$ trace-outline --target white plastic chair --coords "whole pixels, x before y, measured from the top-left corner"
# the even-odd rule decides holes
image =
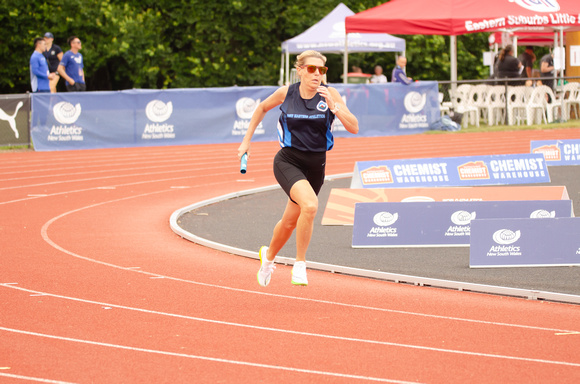
[[[537,122],[545,121],[543,122],[550,123],[554,121],[555,111],[557,109],[562,110],[562,104],[560,100],[557,100],[551,88],[547,86],[543,85],[535,88],[530,99],[526,105],[526,116],[528,125],[532,125],[538,112],[542,112],[542,118]]]
[[[529,99],[526,104],[526,113],[527,125],[533,125],[537,119],[539,124],[543,121],[546,122],[546,107],[545,109],[547,91],[549,87],[543,85],[535,87]],[[541,117],[538,120],[539,112],[541,113]]]
[[[489,125],[494,125],[504,121],[506,103],[505,100],[505,86],[488,86],[483,106],[481,107],[481,111],[485,116]]]
[[[576,96],[574,100],[570,100],[569,103],[568,117],[570,117],[570,109],[574,108],[575,112],[575,115],[576,119],[580,119],[580,85],[577,92],[576,91]]]
[[[526,106],[527,102],[530,98],[533,91],[533,87],[519,86],[508,86],[508,91],[507,95],[508,99],[508,124],[513,125],[517,122],[518,126],[524,120],[526,119]]]
[[[563,117],[562,100],[557,99],[554,94],[552,89],[547,86],[546,94],[547,98],[545,98],[547,118],[548,123],[552,123],[555,118],[555,113],[556,109],[559,109],[561,118]]]
[[[450,104],[443,101],[444,99],[444,94],[441,92],[438,93],[438,97],[440,108],[440,112],[441,116],[445,115],[446,113],[449,114],[451,105]]]
[[[450,88],[449,93],[453,108],[454,112],[460,113],[464,115],[462,119],[462,126],[467,128],[468,121],[475,125],[479,127],[479,116],[477,108],[468,104],[469,91],[471,90],[471,85],[467,84],[462,84],[455,89],[455,92]]]
[[[485,110],[487,110],[487,102],[486,104],[487,94],[490,90],[490,86],[483,84],[472,86],[469,92],[468,101],[468,105],[477,108],[478,116],[483,117],[487,120],[487,114],[484,113]]]
[[[565,84],[563,90],[562,107],[562,111],[565,120],[569,120],[571,115],[571,109],[574,108],[577,119],[578,115],[580,106],[580,83],[574,82],[570,82],[572,83]]]

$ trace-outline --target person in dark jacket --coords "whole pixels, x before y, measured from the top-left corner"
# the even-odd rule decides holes
[[[499,55],[498,62],[498,78],[502,79],[509,78],[519,78],[521,75],[522,64],[517,58],[513,56],[514,50],[512,45],[508,45],[504,48],[503,48]],[[510,82],[509,86],[510,85],[519,85],[519,82]]]

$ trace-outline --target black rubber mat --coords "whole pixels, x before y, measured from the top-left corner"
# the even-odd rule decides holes
[[[319,209],[315,224],[313,236],[307,255],[307,260],[342,266],[437,279],[576,295],[580,295],[580,267],[530,267],[469,269],[469,247],[355,249],[351,248],[352,234],[352,226],[321,226],[321,220],[331,188],[350,188],[350,178],[326,181],[319,195]],[[281,189],[275,190],[237,198],[210,205],[185,214],[180,218],[179,225],[189,232],[206,239],[243,249],[257,251],[261,245],[268,245],[274,226],[280,218],[286,205],[287,197]],[[580,166],[550,167],[551,185],[565,185],[573,204],[575,215],[580,217]],[[293,235],[279,255],[292,258],[295,254],[295,239]]]

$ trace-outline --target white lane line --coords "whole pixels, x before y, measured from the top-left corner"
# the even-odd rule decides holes
[[[3,331],[57,340],[111,348],[124,350],[169,356],[187,358],[215,362],[238,365],[279,370],[300,373],[320,375],[341,378],[370,381],[391,383],[408,384],[417,382],[411,382],[381,378],[366,376],[344,374],[335,372],[321,371],[274,365],[255,363],[245,361],[217,358],[205,356],[187,354],[156,350],[101,342],[44,334],[40,333],[14,329],[4,327],[0,327],[0,331]]]
[[[262,295],[293,300],[296,300],[334,305],[346,307],[414,316],[472,323],[533,330],[564,333],[569,332],[576,332],[576,330],[559,329],[507,323],[462,318],[430,314],[357,305],[310,298],[297,297],[243,289],[194,281],[182,279],[170,276],[163,276],[164,279],[220,289],[250,294]],[[141,270],[136,270],[97,260],[77,254],[62,247],[52,241],[48,235],[48,228],[56,221],[68,215],[107,204],[168,192],[172,190],[161,190],[102,202],[86,206],[63,213],[46,222],[41,229],[41,236],[49,245],[62,252],[76,258],[117,269],[139,273],[150,277],[162,275]]]
[[[90,191],[99,190],[98,186],[87,188],[75,190],[70,190],[61,192],[57,192],[45,195],[37,196],[30,196],[26,198],[20,198],[18,199],[0,202],[0,206],[1,205],[11,204],[36,199],[43,197],[51,197],[70,194],[74,193],[78,193]],[[147,184],[159,183],[163,182],[187,179],[199,178],[198,174],[191,176],[185,176],[172,178],[160,179],[148,180],[122,184],[111,186],[116,188]],[[227,185],[231,185],[231,181],[220,181],[222,182],[209,183],[201,185],[192,186],[191,188],[201,188],[205,189],[213,186],[225,184]],[[215,176],[223,176],[230,173],[224,173],[222,174],[215,174]]]
[[[23,380],[38,382],[42,383],[61,384],[73,384],[75,383],[56,380],[52,380],[43,378],[34,377],[4,373],[0,373],[0,377],[5,377]]]
[[[255,291],[182,279],[170,276],[164,276],[165,279],[191,284],[243,293],[310,302],[353,308],[414,316],[472,323],[525,329],[530,330],[547,331],[552,333],[557,332],[575,332],[575,330],[567,330],[497,322],[462,318],[422,313],[381,308],[316,299],[275,294],[259,291]],[[163,192],[163,191],[127,197],[103,202],[83,207],[63,213],[61,215],[54,217],[45,223],[41,229],[41,236],[49,245],[62,252],[76,258],[117,269],[126,270],[143,274],[147,276],[161,276],[158,274],[140,270],[128,269],[124,267],[94,259],[77,254],[62,247],[52,241],[48,235],[48,228],[55,222],[68,215],[99,206],[107,204]]]
[[[188,168],[184,169],[178,169],[158,171],[153,172],[135,173],[97,177],[82,178],[76,179],[70,179],[23,185],[18,185],[6,187],[0,187],[0,190],[12,190],[16,189],[37,187],[51,185],[56,185],[81,182],[105,180],[116,179],[120,179],[132,177],[163,175],[179,173],[185,173],[198,172],[196,175],[188,177],[200,177],[199,173],[200,169],[196,168]],[[230,175],[234,172],[212,173],[212,176],[223,175]],[[213,169],[222,171],[223,167],[219,167],[208,167],[201,170],[209,170]],[[82,175],[86,175],[86,173],[79,173]],[[112,173],[111,171],[106,173]]]
[[[103,307],[108,307],[162,316],[163,316],[234,327],[302,336],[350,342],[369,344],[436,352],[448,353],[462,355],[510,360],[557,365],[580,367],[580,363],[513,356],[475,352],[457,350],[440,348],[373,340],[347,337],[289,330],[278,328],[260,326],[210,319],[198,317],[138,308],[71,297],[47,293],[44,294],[55,298],[95,305]],[[7,286],[10,288],[25,292],[40,293],[40,292],[19,287]]]

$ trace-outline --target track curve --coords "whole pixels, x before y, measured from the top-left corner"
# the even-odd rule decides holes
[[[209,382],[422,382],[426,383],[577,382],[580,378],[580,308],[576,306],[411,286],[316,271],[309,272],[310,287],[293,287],[289,282],[289,267],[279,266],[269,287],[261,288],[255,282],[257,262],[187,242],[172,232],[168,224],[170,214],[181,207],[221,195],[274,184],[270,163],[278,145],[274,143],[252,143],[248,177],[240,178],[235,144],[34,153],[3,153],[0,168],[0,304],[0,379],[4,382],[166,382],[170,383]],[[482,134],[421,135],[400,137],[339,139],[329,155],[327,174],[351,172],[355,160],[529,152],[529,140],[580,138],[580,129]]]

